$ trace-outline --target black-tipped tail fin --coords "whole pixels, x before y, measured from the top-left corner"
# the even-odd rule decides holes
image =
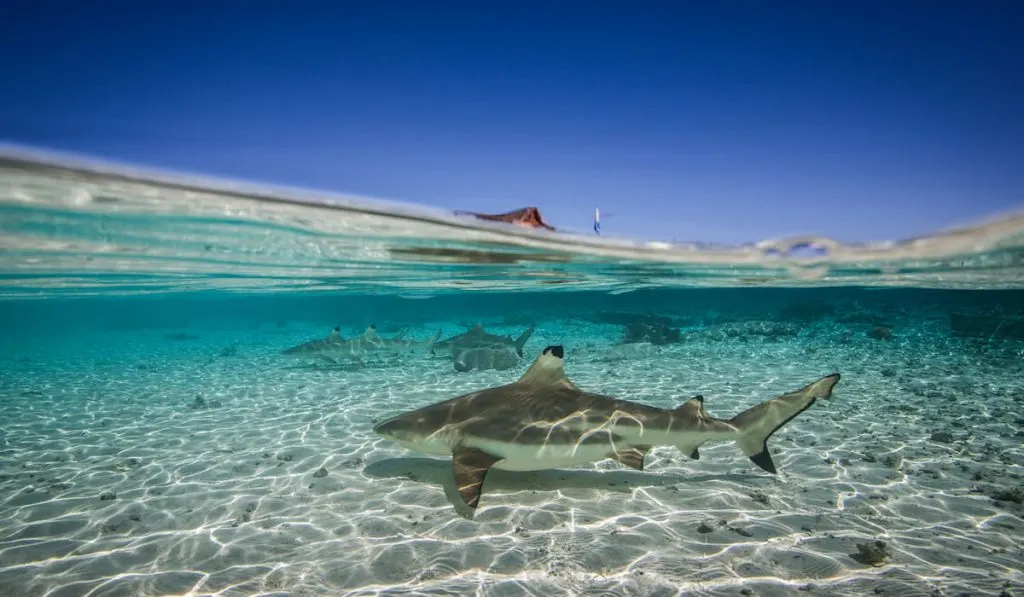
[[[798,415],[812,406],[817,399],[829,398],[834,387],[840,378],[840,374],[836,373],[819,379],[799,390],[764,402],[741,413],[729,421],[734,426],[739,430],[740,435],[737,441],[744,452],[757,466],[770,473],[775,474],[777,470],[767,447],[767,441],[776,431]]]
[[[526,343],[529,339],[534,331],[534,326],[531,326],[523,332],[514,342],[517,354],[521,357],[523,356],[523,348]]]
[[[442,335],[442,330],[439,328],[435,334],[427,341],[427,345],[431,354],[436,356],[435,348]]]

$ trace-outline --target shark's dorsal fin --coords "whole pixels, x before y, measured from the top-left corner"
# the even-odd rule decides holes
[[[376,324],[372,324],[363,332],[363,338],[370,341],[376,341],[380,339],[376,331]]]
[[[703,406],[704,398],[702,395],[697,395],[674,409],[673,415],[697,418],[708,415]]]
[[[340,326],[335,326],[328,335],[327,340],[332,342],[341,341]]]
[[[405,327],[394,336],[391,340],[392,341],[398,341],[404,339],[404,338],[407,333],[409,329],[408,327]]]
[[[545,348],[517,383],[524,384],[574,389],[579,389],[566,376],[564,370],[564,347],[560,345],[553,345]]]
[[[486,333],[481,323],[475,323],[466,333],[469,335],[482,335]]]

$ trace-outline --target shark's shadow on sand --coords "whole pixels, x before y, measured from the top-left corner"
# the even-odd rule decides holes
[[[680,484],[693,484],[714,481],[746,482],[763,476],[756,473],[702,475],[660,474],[656,472],[641,472],[623,468],[605,471],[577,469],[551,469],[523,472],[492,469],[486,479],[487,491],[521,491],[528,490],[555,491],[561,489],[586,489],[621,492],[629,492],[637,488],[668,487]],[[448,500],[461,516],[472,519],[475,510],[467,506],[459,496],[456,486],[451,461],[431,458],[405,457],[384,459],[367,465],[362,471],[372,478],[402,478],[442,487]]]
[[[368,367],[362,363],[346,363],[340,364],[318,363],[304,363],[306,364],[285,365],[280,368],[284,370],[296,370],[318,372],[349,372],[360,371],[370,368],[384,368],[386,364],[379,364],[375,367]]]

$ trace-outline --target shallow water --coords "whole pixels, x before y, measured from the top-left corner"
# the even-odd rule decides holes
[[[972,235],[869,249],[823,243],[833,261],[772,261],[761,248],[689,248],[575,239],[453,220],[359,214],[226,196],[194,206],[159,183],[115,182],[69,170],[59,175],[8,162],[3,173],[3,296],[0,314],[0,594],[7,595],[771,595],[992,595],[1024,593],[1024,343],[1020,227],[1008,219]],[[843,375],[831,399],[820,401],[772,435],[769,445],[780,474],[761,472],[731,442],[707,443],[696,461],[665,445],[651,450],[642,473],[611,460],[532,473],[490,472],[476,516],[467,518],[452,498],[450,460],[413,452],[372,432],[374,423],[394,414],[518,379],[545,346],[563,344],[568,378],[585,390],[671,409],[699,393],[712,415],[725,418],[836,371]],[[451,353],[416,349],[352,359],[286,358],[281,350],[326,335],[335,324],[348,339],[374,324],[385,339],[402,330],[416,340],[459,333],[477,322],[494,334],[515,336],[534,324],[523,358],[512,370],[456,372]],[[884,556],[869,562],[855,555],[877,540],[885,543]]]

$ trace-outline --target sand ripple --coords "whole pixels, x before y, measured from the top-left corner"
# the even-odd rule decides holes
[[[531,473],[492,472],[474,522],[457,516],[444,490],[451,474],[446,461],[414,454],[371,434],[373,420],[474,389],[509,381],[523,371],[456,374],[448,361],[419,355],[349,369],[278,361],[271,346],[249,345],[231,358],[210,358],[216,350],[200,342],[174,348],[144,338],[128,343],[100,335],[65,361],[5,363],[0,395],[4,416],[0,455],[0,594],[21,595],[447,595],[739,595],[918,595],[995,594],[1024,588],[1021,506],[1000,493],[1021,487],[1024,456],[1019,420],[1024,392],[1021,362],[985,358],[971,348],[921,330],[925,343],[834,342],[834,334],[806,333],[779,342],[706,341],[618,354],[605,327],[539,327],[530,348],[556,340],[567,345],[570,377],[586,389],[668,407],[703,392],[709,411],[722,417],[837,369],[845,375],[834,400],[813,409],[772,438],[781,476],[761,474],[731,445],[709,445],[695,462],[666,447],[654,449],[644,474],[607,461],[588,467]],[[857,543],[885,540],[892,557],[878,568],[856,561]],[[207,408],[191,408],[200,395]]]

